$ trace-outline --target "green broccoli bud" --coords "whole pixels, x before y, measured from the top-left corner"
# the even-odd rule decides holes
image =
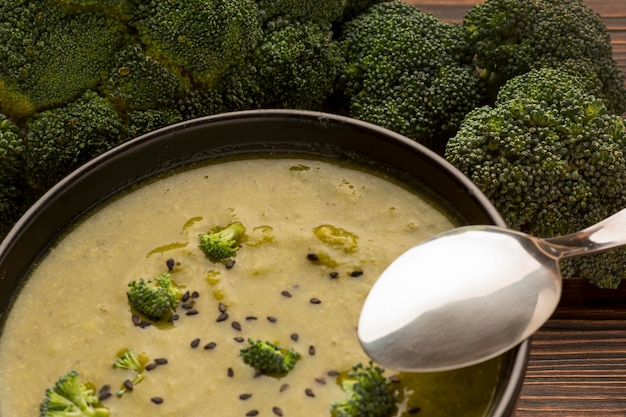
[[[265,375],[272,376],[283,376],[293,369],[297,362],[301,359],[301,355],[291,348],[286,349],[268,341],[257,340],[250,338],[248,340],[249,346],[245,347],[240,350],[240,355],[245,363],[261,372]]]
[[[40,417],[106,417],[110,414],[108,409],[101,406],[97,397],[94,389],[85,384],[80,382],[78,378],[79,374],[76,370],[71,370],[65,375],[59,378],[53,387],[47,389],[45,393],[45,398],[40,406]]]
[[[240,247],[240,242],[246,229],[241,222],[234,222],[222,229],[214,226],[210,233],[200,235],[199,239],[201,248],[207,257],[213,261],[219,261],[234,256]]]
[[[182,296],[180,289],[173,281],[169,273],[165,273],[151,281],[150,279],[147,282],[142,279],[138,281],[132,281],[127,285],[131,288],[127,293],[127,297],[131,306],[140,313],[153,320],[160,320],[168,313],[174,310],[178,304]]]
[[[344,400],[335,402],[331,405],[331,415],[334,417],[391,417],[397,411],[396,396],[391,388],[391,382],[383,376],[384,370],[370,362],[367,368],[360,363],[354,366],[346,376],[340,376],[339,381],[342,388],[349,396]]]

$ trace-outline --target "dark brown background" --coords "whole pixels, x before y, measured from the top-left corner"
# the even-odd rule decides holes
[[[617,290],[600,290],[579,279],[565,280],[562,301],[550,321],[533,337],[530,361],[518,409],[517,416],[568,416],[577,417],[600,416],[605,417],[626,416],[626,282]],[[586,0],[587,4],[604,18],[610,32],[615,58],[626,73],[626,0]],[[434,13],[444,20],[459,22],[476,0],[403,0],[419,7],[422,11]]]

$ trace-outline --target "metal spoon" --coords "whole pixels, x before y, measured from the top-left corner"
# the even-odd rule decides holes
[[[602,221],[579,232],[559,237],[542,239],[501,227],[484,225],[460,227],[431,238],[405,252],[388,267],[374,284],[363,305],[358,326],[358,336],[365,351],[375,362],[395,370],[419,372],[440,371],[464,367],[490,359],[510,349],[528,338],[550,318],[561,298],[562,282],[558,261],[565,258],[591,254],[626,245],[626,208]]]

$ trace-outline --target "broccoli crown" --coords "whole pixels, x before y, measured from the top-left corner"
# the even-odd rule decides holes
[[[280,17],[290,20],[298,20],[304,22],[312,22],[328,26],[342,16],[346,0],[319,0],[315,1],[301,0],[255,0],[258,5],[261,19],[265,21],[274,19]]]
[[[615,114],[620,114],[626,111],[626,88],[624,84],[624,74],[619,69],[613,57],[609,34],[603,19],[581,0],[562,0],[558,1],[540,0],[488,0],[475,6],[466,14],[463,24],[469,41],[476,49],[476,64],[485,70],[485,75],[492,80],[496,88],[507,80],[539,66],[550,66],[558,68],[563,61],[572,60],[584,61],[583,65],[592,66],[602,86],[602,96],[606,99],[609,110]]]
[[[35,188],[44,190],[52,186],[61,179],[69,172],[96,156],[120,143],[123,137],[123,124],[112,104],[92,91],[88,91],[79,98],[66,106],[44,111],[37,114],[27,122],[28,131],[26,136],[27,162],[27,168],[29,179]]]
[[[336,41],[332,39],[332,30],[311,22],[303,23],[281,19],[272,21],[258,45],[243,64],[232,69],[223,82],[224,97],[230,110],[246,108],[288,108],[318,110],[322,108],[327,97],[332,93],[344,62]]]
[[[27,0],[23,1],[5,1],[0,4],[0,15],[4,16],[0,30],[0,109],[10,117],[25,118],[42,109],[65,104],[77,98],[86,90],[95,88],[100,81],[101,73],[110,66],[111,58],[120,45],[126,29],[120,22],[101,12],[68,13],[52,0]]]
[[[556,70],[544,68],[515,77],[503,86],[495,106],[479,107],[468,114],[455,137],[451,138],[445,152],[445,157],[473,181],[494,204],[511,228],[541,237],[550,237],[576,232],[609,216],[626,206],[626,179],[623,174],[626,170],[626,130],[622,117],[611,114],[602,101],[586,92],[580,79]],[[617,250],[589,257],[567,260],[562,263],[564,276],[568,277],[578,273],[601,287],[616,287],[626,269],[626,251]]]
[[[172,106],[184,93],[188,88],[188,82],[179,74],[167,68],[159,61],[145,54],[140,44],[130,44],[120,49],[115,55],[115,62],[109,73],[104,89],[106,95],[124,108],[131,110],[159,109]]]
[[[128,115],[129,122],[127,130],[129,138],[134,138],[157,129],[177,123],[183,120],[182,115],[177,110],[164,108],[166,109],[156,109],[132,111]]]
[[[354,366],[350,371],[347,376],[340,377],[340,383],[342,388],[349,396],[343,401],[334,402],[331,406],[331,415],[334,417],[389,417],[396,414],[396,396],[392,390],[390,381],[383,376],[384,370],[370,362],[366,368],[360,363]]]
[[[340,40],[347,62],[345,73],[345,92],[349,99],[349,112],[352,117],[378,124],[414,139],[436,150],[442,150],[448,137],[454,134],[465,114],[483,102],[485,95],[485,84],[471,63],[472,52],[463,38],[463,31],[460,25],[443,22],[431,14],[423,13],[414,6],[400,2],[382,2],[371,7],[365,12],[345,24],[342,30]]]
[[[293,369],[297,362],[301,359],[301,355],[291,348],[287,349],[281,347],[268,341],[256,340],[249,337],[248,342],[249,346],[245,347],[240,350],[240,354],[245,364],[249,365],[266,375],[273,376],[280,376],[284,375]]]
[[[101,406],[93,388],[89,387],[78,380],[79,374],[76,370],[71,370],[65,375],[59,378],[53,387],[47,389],[45,393],[45,398],[40,406],[40,417],[106,417],[110,414],[108,409]]]
[[[200,247],[208,258],[214,261],[222,260],[234,256],[240,247],[240,242],[246,230],[245,226],[239,222],[233,222],[226,227],[221,229],[216,226],[212,228],[211,232],[199,235]]]
[[[130,289],[127,293],[127,297],[130,304],[136,311],[153,320],[160,320],[168,313],[174,310],[178,304],[182,295],[180,289],[173,281],[169,273],[164,273],[156,278],[147,282],[142,279],[138,281],[133,281],[128,284]]]
[[[151,0],[137,6],[135,18],[129,23],[136,28],[142,42],[147,45],[147,54],[162,60],[167,64],[179,68],[190,76],[197,85],[208,87],[214,86],[218,80],[229,67],[240,62],[255,46],[261,35],[261,27],[257,18],[258,10],[254,0],[177,0],[171,1]]]

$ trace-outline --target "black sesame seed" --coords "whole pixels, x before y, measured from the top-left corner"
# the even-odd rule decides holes
[[[327,372],[327,375],[331,377],[335,377],[339,375],[339,371],[333,370],[331,370]]]
[[[135,314],[133,314],[132,317],[132,321],[135,326],[137,326],[141,323],[141,319],[139,315]]]
[[[314,297],[310,299],[310,303],[313,304],[321,304],[321,300],[317,298]]]
[[[388,377],[389,381],[393,383],[397,383],[401,382],[400,377],[397,375],[392,375]]]
[[[279,390],[279,392],[283,392],[287,389],[289,388],[289,384],[286,383],[282,385],[281,386]]]
[[[259,319],[255,316],[248,316],[247,315],[246,320],[251,321],[253,321]]]
[[[257,372],[256,370],[253,376],[253,378],[261,378],[259,377],[263,376],[263,372],[261,370],[257,370]]]
[[[198,310],[194,309],[191,309],[187,311],[186,314],[187,315],[189,316],[196,315],[199,313]]]
[[[242,329],[241,325],[238,321],[234,321],[231,323],[231,327],[236,330],[239,331],[243,330]]]
[[[226,264],[224,264],[227,269],[229,269],[233,268],[236,262],[234,261],[236,260],[229,260],[224,263]]]
[[[102,402],[106,400],[112,396],[112,393],[108,391],[103,392],[99,393],[98,397],[98,401]]]
[[[307,259],[313,261],[318,261],[319,259],[318,255],[314,253],[308,253],[307,255]]]
[[[216,320],[217,322],[221,322],[227,320],[229,316],[227,312],[226,314],[225,312],[219,315]]]
[[[246,340],[242,337],[235,337],[232,339],[239,343],[242,343]]]
[[[272,408],[272,412],[276,415],[280,417],[284,416],[283,415],[283,413],[282,409],[276,406]]]
[[[244,400],[246,400],[252,397],[252,394],[250,393],[244,393],[239,395],[239,399]]]
[[[316,351],[314,346],[312,345],[310,345],[308,351],[309,355],[313,356],[314,354],[315,356]]]
[[[411,407],[406,411],[409,412],[407,413],[412,415],[417,413],[422,410],[421,409],[420,407]]]
[[[199,297],[200,295],[198,291],[193,291],[191,294],[191,298],[194,299],[200,298]]]
[[[208,343],[204,346],[204,349],[208,350],[213,349],[218,345],[214,342],[210,342]]]
[[[277,318],[272,316],[268,316],[267,319],[267,320],[273,323],[277,322]]]
[[[142,321],[137,325],[141,328],[146,328],[152,325],[151,324],[151,323],[147,321]]]
[[[225,313],[227,309],[227,307],[224,303],[220,302],[218,306],[218,308],[221,313]]]
[[[331,272],[330,271],[329,276],[332,280],[333,279],[337,278],[339,276],[339,272],[335,271]]]
[[[134,387],[134,385],[132,381],[130,380],[125,380],[123,384],[124,388],[129,391],[132,391]]]
[[[151,362],[145,366],[145,370],[147,371],[151,371],[155,369],[158,365],[157,363]]]
[[[165,358],[157,358],[153,361],[159,365],[163,365],[168,364],[168,360]]]
[[[100,388],[98,392],[101,394],[110,391],[111,387],[109,384],[105,384]]]
[[[323,385],[327,384],[325,379],[320,377],[321,378],[315,378],[315,381],[320,384]]]
[[[162,404],[164,400],[163,399],[162,397],[152,397],[151,400],[154,404]]]
[[[181,308],[185,309],[186,310],[190,310],[194,307],[191,304],[187,303],[183,303],[182,305],[181,303]]]
[[[305,390],[305,394],[310,397],[315,397],[314,391],[309,388],[308,388],[306,389]]]
[[[259,412],[258,410],[251,410],[246,413],[246,415],[247,417],[251,417],[256,416],[260,413]]]
[[[181,299],[182,302],[185,303],[189,300],[190,296],[190,292],[188,291],[186,291],[183,295]]]
[[[232,368],[228,368],[227,371],[227,375],[228,377],[232,377],[234,376],[234,372]]]
[[[285,297],[290,298],[292,297],[292,295],[289,291],[285,290],[284,289],[281,293],[281,295]]]
[[[201,339],[197,338],[191,341],[190,345],[192,348],[197,348],[199,346],[200,340]]]
[[[173,314],[173,315],[169,317],[167,321],[169,322],[173,322],[179,319],[179,315],[177,314]]]
[[[296,343],[299,339],[299,335],[296,333],[292,333],[290,336],[291,340],[295,341]]]
[[[351,278],[352,277],[358,277],[364,274],[362,270],[355,270],[350,273]]]
[[[175,260],[171,258],[169,258],[168,260],[167,258],[166,265],[167,267],[170,271],[174,269],[175,265]]]

